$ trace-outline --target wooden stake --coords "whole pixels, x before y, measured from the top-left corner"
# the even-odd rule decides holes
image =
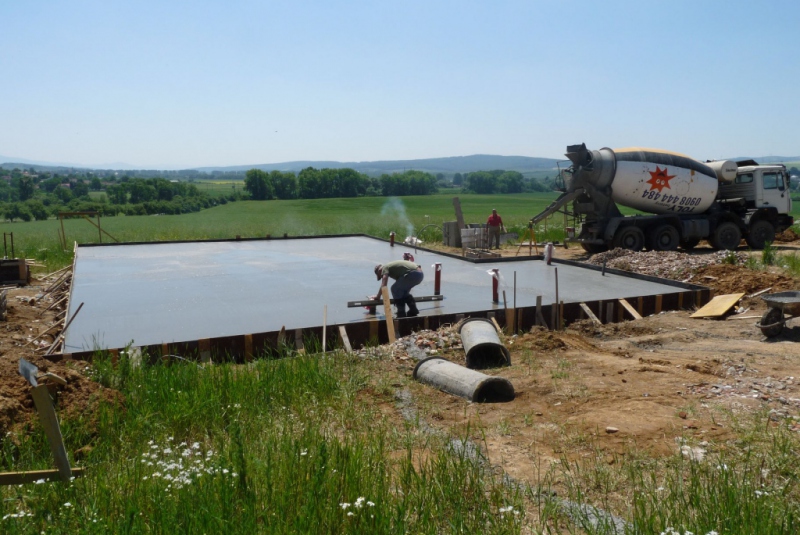
[[[535,325],[539,326],[547,326],[542,313],[542,296],[537,296],[536,299]]]
[[[323,326],[322,335],[322,352],[325,354],[326,350],[327,320],[327,305],[324,305],[323,312],[323,323],[322,328]]]
[[[37,482],[41,480],[50,481],[61,478],[58,470],[49,469],[51,470],[40,470],[20,472],[10,472],[0,473],[0,485],[18,485]],[[71,468],[71,473],[72,477],[81,477],[84,473],[84,469],[79,467]]]
[[[32,388],[31,393],[51,448],[54,457],[55,463],[62,481],[68,482],[72,475],[72,473],[57,418],[48,389],[46,385],[41,385]]]
[[[642,319],[642,317],[630,304],[625,298],[618,299],[623,308],[624,307],[635,320]]]
[[[613,302],[609,302],[606,306],[606,322],[609,323],[614,323],[614,318],[613,314],[614,310],[614,304]]]
[[[198,342],[199,353],[199,357],[201,362],[206,363],[211,362],[211,352],[210,348],[211,344],[211,339],[199,339]]]
[[[395,342],[395,336],[393,319],[388,288],[384,285],[381,290],[383,298],[386,324],[387,332],[390,344]]]
[[[252,334],[245,334],[244,337],[244,356],[246,361],[249,362],[253,360],[253,341]],[[285,330],[284,335],[285,337]]]
[[[658,294],[660,295],[656,295],[655,302],[655,314],[657,314],[661,313],[662,309],[663,295]]]
[[[305,352],[304,346],[303,333],[302,329],[295,329],[294,334],[295,332],[295,344],[298,354],[304,354]]]
[[[586,303],[580,303],[580,305],[581,309],[585,312],[589,319],[591,319],[595,324],[602,325],[602,323],[592,311],[588,306]]]
[[[340,325],[339,328],[340,337],[343,343],[346,353],[352,353],[352,348],[344,325]]]

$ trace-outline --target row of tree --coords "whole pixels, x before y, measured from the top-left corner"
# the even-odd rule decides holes
[[[310,167],[302,170],[297,176],[292,172],[273,171],[269,173],[258,169],[251,169],[246,173],[245,187],[252,199],[259,200],[284,199],[307,199],[368,196],[399,196],[432,194],[438,192],[437,179],[429,173],[414,170],[389,175],[385,174],[377,178],[373,178],[349,168],[339,169],[317,169]]]

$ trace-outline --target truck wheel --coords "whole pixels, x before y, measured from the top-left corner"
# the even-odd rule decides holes
[[[589,254],[596,254],[604,252],[608,250],[608,247],[604,244],[581,243],[582,248]]]
[[[693,249],[699,244],[700,240],[699,238],[690,238],[682,240],[680,244],[683,249],[688,251]]]
[[[671,251],[676,250],[679,244],[680,238],[678,231],[675,227],[669,224],[664,224],[656,227],[649,232],[648,238],[648,249],[655,251]]]
[[[618,230],[614,238],[614,246],[635,251],[641,251],[645,244],[645,237],[643,232],[640,228],[633,226],[627,226]]]
[[[751,248],[757,250],[762,250],[769,243],[773,242],[775,238],[775,228],[769,221],[763,220],[759,220],[751,225],[746,241]]]
[[[739,228],[734,222],[726,221],[719,225],[711,236],[711,243],[714,248],[721,250],[735,250],[739,245],[741,241],[741,232]]]

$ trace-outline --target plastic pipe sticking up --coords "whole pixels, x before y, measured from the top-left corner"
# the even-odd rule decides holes
[[[473,402],[487,403],[512,401],[515,396],[513,385],[505,378],[489,376],[473,370],[468,369],[439,357],[430,357],[419,362],[414,369],[413,377],[422,383],[433,386],[443,391],[466,399]]]
[[[441,285],[441,277],[442,263],[435,263],[434,266],[435,271],[434,288],[434,295],[440,295]]]
[[[389,236],[390,238],[390,246],[393,247],[394,247],[395,241],[395,233],[396,232],[392,231]]]

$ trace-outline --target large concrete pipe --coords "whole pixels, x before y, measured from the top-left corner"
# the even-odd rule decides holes
[[[492,321],[484,318],[468,318],[462,324],[459,331],[462,339],[462,343],[466,353],[466,367],[472,369],[480,369],[510,365],[510,353],[500,341],[497,331]]]
[[[418,381],[435,387],[448,393],[459,396],[474,402],[503,402],[512,401],[515,396],[513,385],[505,378],[489,376],[448,361],[441,357],[430,357],[419,362],[414,369],[413,376]]]

